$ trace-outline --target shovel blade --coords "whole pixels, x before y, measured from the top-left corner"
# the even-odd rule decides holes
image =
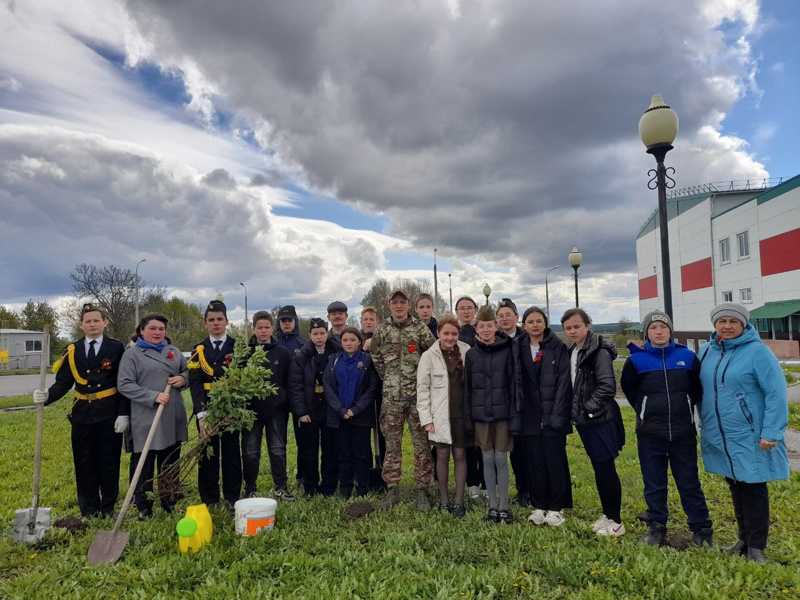
[[[13,541],[30,544],[40,541],[45,535],[50,528],[51,512],[50,508],[39,507],[37,511],[35,523],[33,521],[33,509],[29,508],[16,510],[14,518],[14,530],[12,535]]]
[[[113,563],[119,560],[129,540],[130,534],[127,532],[119,531],[115,533],[114,531],[100,531],[96,536],[88,552],[88,562],[93,565],[108,563]]]

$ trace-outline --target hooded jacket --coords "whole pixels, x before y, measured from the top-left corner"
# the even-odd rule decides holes
[[[312,421],[316,423],[326,423],[327,406],[325,400],[324,395],[315,393],[315,388],[317,384],[316,360],[317,350],[312,341],[309,340],[294,357],[290,366],[288,386],[290,407],[293,415],[299,418],[306,415],[310,416]],[[325,346],[325,352],[327,360],[342,349],[340,345],[332,339],[327,339]],[[318,383],[323,384],[322,377]]]
[[[616,385],[613,369],[613,361],[618,354],[613,343],[589,331],[583,346],[578,352],[575,381],[573,385],[572,406],[572,420],[577,425],[596,425],[616,419],[621,419],[620,409],[615,399]],[[574,343],[569,350],[570,355],[575,347]]]
[[[346,421],[352,426],[375,427],[375,401],[380,388],[378,375],[374,368],[371,356],[363,351],[362,364],[359,368],[364,374],[356,390],[354,404],[349,408],[354,415]],[[336,369],[337,362],[347,358],[347,354],[341,351],[333,355],[326,366],[324,377],[324,393],[327,404],[326,423],[328,427],[338,428],[348,410],[343,407],[339,397],[339,383],[337,378]]]
[[[264,399],[254,398],[250,400],[250,407],[260,419],[266,419],[279,412],[289,412],[287,389],[289,370],[292,358],[288,350],[280,345],[273,339],[264,344],[260,344],[254,334],[248,342],[252,353],[259,345],[263,347],[267,356],[264,367],[271,371],[270,382],[277,387],[277,393]]]
[[[703,388],[703,401],[701,405],[701,450],[706,471],[748,483],[764,482],[789,478],[789,465],[784,433],[788,425],[788,403],[785,379],[778,361],[772,351],[762,343],[756,330],[749,323],[740,337],[730,340],[720,341],[716,333],[712,334],[711,341],[700,349],[701,370],[700,375]],[[761,439],[776,442],[776,446],[768,451],[759,448]]]
[[[628,345],[630,355],[623,368],[621,376],[621,387],[628,401],[636,412],[636,434],[672,441],[696,436],[694,406],[702,400],[702,388],[700,382],[700,362],[694,352],[671,339],[665,348],[656,348],[647,340],[644,349],[632,343]]]
[[[465,400],[464,404],[467,432],[471,433],[474,422],[484,422],[509,421],[509,432],[518,434],[520,425],[518,412],[515,405],[515,391],[512,340],[506,337],[498,338],[489,346],[478,340],[473,348],[467,352],[465,360]]]
[[[512,345],[516,384],[515,389],[516,410],[521,413],[521,435],[564,435],[572,432],[571,415],[572,386],[570,372],[570,357],[566,346],[548,326],[539,345],[541,356],[535,365],[530,350],[530,338],[527,332],[513,338]],[[538,382],[538,386],[534,386],[534,377]],[[537,373],[533,374],[533,369],[538,369]]]

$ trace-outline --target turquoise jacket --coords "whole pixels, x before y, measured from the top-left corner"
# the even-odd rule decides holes
[[[788,400],[785,379],[777,358],[769,348],[762,343],[756,330],[749,323],[740,337],[721,342],[715,332],[700,350],[703,397],[701,408],[701,448],[706,471],[747,483],[764,482],[789,478],[789,465],[784,433],[788,425]],[[778,443],[772,450],[762,450],[759,446],[761,438]]]

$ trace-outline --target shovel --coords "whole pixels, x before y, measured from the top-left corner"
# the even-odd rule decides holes
[[[382,492],[387,488],[382,476],[382,464],[380,455],[379,436],[378,432],[379,424],[376,409],[376,420],[375,427],[373,430],[374,463],[375,467],[369,469],[369,490],[375,492]]]
[[[39,492],[43,430],[44,404],[40,402],[37,406],[37,429],[34,464],[34,471],[33,494],[31,507],[15,511],[13,538],[16,542],[34,543],[42,539],[50,527],[51,508],[39,507]],[[40,369],[40,390],[46,390],[46,372],[49,355],[49,328],[46,324],[43,328],[42,351]]]
[[[139,462],[130,483],[127,493],[112,531],[104,531],[98,532],[88,551],[88,560],[90,564],[95,565],[105,563],[114,563],[120,558],[129,540],[130,534],[120,530],[135,491],[153,439],[163,412],[164,404],[159,404],[143,448]],[[168,394],[171,387],[168,383],[163,392]]]

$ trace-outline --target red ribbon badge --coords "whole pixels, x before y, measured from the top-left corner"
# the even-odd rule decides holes
[[[414,341],[413,341],[409,344],[408,349],[408,351],[412,353],[416,351],[416,346]]]
[[[225,357],[225,366],[227,366],[231,364],[232,360],[232,356],[229,354],[228,353]]]
[[[106,358],[101,360],[101,369],[104,370],[108,371],[112,370],[113,366],[112,361],[111,359]]]
[[[170,351],[167,356],[167,358],[174,362],[175,358],[174,352]]]

